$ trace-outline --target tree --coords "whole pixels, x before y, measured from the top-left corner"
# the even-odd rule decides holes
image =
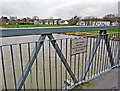
[[[10,20],[6,17],[2,16],[0,20],[1,24],[0,25],[6,25],[8,22]]]
[[[96,21],[97,23],[97,18],[92,16],[88,16],[83,19],[83,20],[85,23],[85,25],[90,26],[88,25],[93,25],[93,22]]]
[[[76,25],[78,23],[79,19],[79,17],[77,16],[75,16],[69,20],[68,21],[69,25]]]
[[[113,14],[108,14],[104,16],[103,19],[105,21],[110,21],[110,25],[111,24],[116,21],[117,21],[117,17]]]
[[[26,20],[28,19],[24,18],[22,19],[23,23],[26,23],[28,21]]]
[[[33,20],[39,20],[39,17],[37,16],[33,16]]]

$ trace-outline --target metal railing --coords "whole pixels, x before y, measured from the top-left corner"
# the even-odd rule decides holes
[[[0,31],[0,35],[1,39],[3,39],[7,37],[9,38],[13,36],[34,35],[38,34],[37,35],[41,34],[40,38],[38,38],[38,41],[27,42],[19,43],[21,42],[16,43],[4,44],[0,45],[1,62],[2,66],[3,83],[2,88],[6,90],[9,89],[14,89],[19,90],[24,89],[44,89],[44,90],[48,89],[52,90],[53,89],[70,89],[84,82],[94,78],[102,73],[107,71],[120,64],[120,32],[109,34],[107,34],[107,30],[110,29],[110,30],[115,29],[120,29],[120,27],[118,26],[107,26],[93,27],[89,26],[91,27],[62,27],[40,28],[28,28],[6,29],[1,29]],[[70,55],[70,51],[71,47],[70,42],[73,39],[79,39],[81,38],[86,38],[87,40],[87,51],[85,52],[73,55]],[[100,32],[98,35],[80,36],[69,36],[66,38],[61,38],[64,36],[60,36],[59,40],[54,38],[53,34],[56,33],[85,31],[94,31],[96,30],[100,30]],[[47,35],[48,39],[46,40],[45,41]],[[55,34],[56,37],[60,35],[59,34],[56,36]]]

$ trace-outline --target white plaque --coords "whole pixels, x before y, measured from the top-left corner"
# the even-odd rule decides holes
[[[70,54],[71,56],[77,54],[82,53],[87,51],[87,38],[80,38],[78,39],[71,39],[70,42]]]

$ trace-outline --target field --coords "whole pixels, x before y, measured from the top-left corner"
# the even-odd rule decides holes
[[[3,28],[20,28],[33,27],[53,27],[66,26],[71,26],[69,25],[2,25]],[[77,25],[72,25],[75,26]]]

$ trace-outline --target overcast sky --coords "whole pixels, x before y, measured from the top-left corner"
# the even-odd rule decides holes
[[[51,18],[49,17],[57,18],[68,19],[76,15],[79,16],[81,16],[83,18],[87,16],[103,17],[104,15],[112,13],[113,14],[117,14],[118,10],[118,1],[120,0],[0,0],[0,10],[1,15],[6,16],[17,16],[19,18],[26,17],[39,16],[39,18]]]

